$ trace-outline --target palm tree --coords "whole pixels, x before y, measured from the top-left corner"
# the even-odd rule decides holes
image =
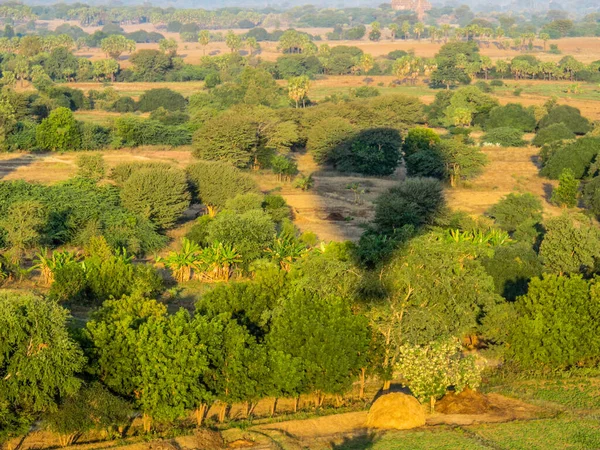
[[[421,22],[419,22],[414,25],[414,32],[417,36],[417,40],[421,41],[420,40],[421,34],[422,34],[425,28],[423,23]]]
[[[291,268],[291,264],[305,255],[309,251],[305,244],[294,237],[286,236],[276,238],[273,246],[266,251],[271,255],[272,260],[278,263],[283,270],[289,272]]]
[[[203,46],[203,54],[204,56],[206,51],[206,47],[210,42],[210,32],[207,30],[202,30],[199,34],[199,36],[198,40],[199,44]]]
[[[409,34],[410,34],[411,26],[410,22],[406,21],[405,20],[402,24],[401,29],[404,35],[404,39],[407,40],[408,40]]]
[[[540,32],[539,37],[543,42],[543,48],[545,52],[546,50],[547,42],[550,38],[550,35],[547,33],[541,33]]]
[[[399,28],[398,24],[394,23],[391,23],[388,27],[391,33],[391,38],[392,42],[394,41],[399,29]]]

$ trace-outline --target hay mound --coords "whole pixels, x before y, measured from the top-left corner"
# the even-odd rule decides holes
[[[388,429],[396,429],[400,430],[416,428],[425,425],[425,414],[421,405],[417,399],[411,396],[401,393],[391,393],[379,397],[373,404],[368,412],[367,421],[367,427],[371,428]]]
[[[458,394],[452,392],[448,393],[438,402],[436,404],[435,411],[445,414],[483,414],[488,412],[492,409],[492,405],[486,396],[479,392],[467,388]]]

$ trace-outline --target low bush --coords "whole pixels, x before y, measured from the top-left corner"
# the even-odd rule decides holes
[[[110,142],[110,130],[107,128],[97,124],[87,122],[83,122],[80,127],[81,139],[81,149],[86,150],[96,150],[104,148],[108,146]]]
[[[481,140],[483,144],[489,143],[492,144],[498,144],[504,147],[521,147],[526,143],[523,139],[523,132],[517,129],[507,127],[493,128],[485,134]]]
[[[164,108],[171,111],[183,110],[186,106],[186,99],[179,93],[166,88],[159,88],[157,89],[152,89],[144,92],[136,106],[138,111],[146,112],[150,112],[160,107]]]

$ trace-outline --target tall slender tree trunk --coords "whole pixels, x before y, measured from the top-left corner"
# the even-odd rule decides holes
[[[362,367],[364,368],[361,368],[360,382],[359,399],[362,400],[364,399],[365,386],[366,378],[366,368]]]
[[[277,397],[274,397],[271,406],[270,414],[272,418],[275,415],[276,411],[276,410],[278,399]]]
[[[300,400],[300,396],[296,396],[294,399],[294,412],[295,414],[298,410],[298,408]]]
[[[152,423],[152,419],[149,415],[145,414],[144,413],[142,417],[143,429],[145,433],[149,433],[151,431]]]
[[[195,410],[195,414],[197,425],[198,427],[202,426],[207,410],[207,405],[203,403]]]

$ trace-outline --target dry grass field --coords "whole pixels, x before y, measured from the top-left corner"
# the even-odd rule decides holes
[[[305,192],[294,188],[291,183],[279,182],[270,172],[255,172],[254,175],[262,190],[282,195],[292,208],[296,225],[303,231],[312,231],[323,241],[342,240],[358,240],[374,213],[374,201],[377,197],[402,179],[401,169],[397,175],[381,178],[347,175],[319,168],[308,154],[296,154],[300,171],[305,174],[313,174],[315,185],[313,189]],[[552,215],[559,214],[561,210],[548,203],[549,193],[555,182],[539,177],[536,162],[537,149],[532,147],[519,148],[485,148],[489,162],[482,175],[458,188],[446,190],[449,207],[475,215],[483,214],[501,198],[511,192],[531,192],[541,199],[546,213]],[[73,176],[76,172],[76,153],[56,154],[21,154],[0,154],[0,180],[23,180],[42,183],[55,183]],[[182,168],[194,162],[190,148],[171,148],[158,146],[133,149],[109,150],[101,152],[109,168],[123,162],[140,161],[163,161]],[[352,183],[358,183],[364,192],[358,196],[349,188]],[[184,235],[175,231],[173,236]]]

